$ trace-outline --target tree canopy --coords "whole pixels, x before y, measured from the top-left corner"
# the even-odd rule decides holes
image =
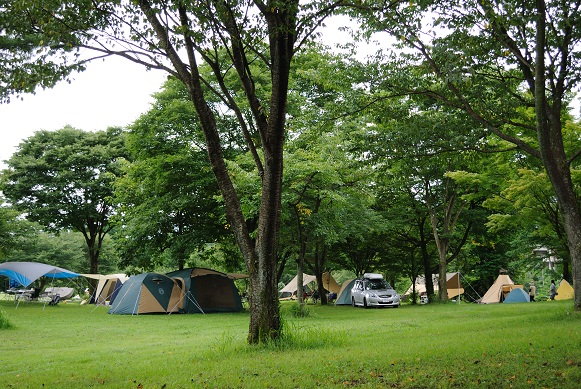
[[[15,209],[26,213],[28,219],[39,223],[49,231],[56,232],[69,229],[77,231],[83,234],[89,253],[91,273],[99,273],[99,256],[104,237],[111,229],[109,219],[113,211],[111,200],[113,189],[112,184],[120,172],[120,163],[127,155],[125,149],[123,132],[117,128],[111,128],[105,131],[87,132],[68,127],[55,131],[38,131],[32,136],[21,143],[17,151],[8,161],[8,168],[2,172],[2,190]]]

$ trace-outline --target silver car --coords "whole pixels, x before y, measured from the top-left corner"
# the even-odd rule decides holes
[[[390,306],[396,308],[400,306],[400,297],[398,294],[380,274],[371,273],[367,273],[361,278],[356,280],[351,292],[352,306],[374,307],[385,307]]]

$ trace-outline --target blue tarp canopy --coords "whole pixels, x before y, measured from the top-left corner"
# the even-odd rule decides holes
[[[0,276],[7,276],[21,284],[23,287],[27,287],[37,279],[43,276],[60,279],[65,278],[72,278],[79,277],[80,275],[69,270],[55,266],[41,263],[31,262],[8,262],[0,264]]]

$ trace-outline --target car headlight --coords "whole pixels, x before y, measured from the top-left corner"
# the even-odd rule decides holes
[[[369,297],[378,298],[378,295],[377,294],[373,292],[370,292],[368,293]]]

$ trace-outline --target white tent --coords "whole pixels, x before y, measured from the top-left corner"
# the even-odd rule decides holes
[[[460,281],[460,273],[456,272],[452,273],[447,273],[446,276],[447,294],[449,299],[455,297],[464,293],[464,289]],[[426,287],[425,278],[424,276],[420,276],[416,278],[415,287],[416,292],[418,296],[427,293]],[[439,290],[438,279],[438,274],[433,274],[432,279],[434,288],[434,292],[437,292]],[[411,295],[413,291],[413,286],[412,284],[404,294],[407,295]]]

